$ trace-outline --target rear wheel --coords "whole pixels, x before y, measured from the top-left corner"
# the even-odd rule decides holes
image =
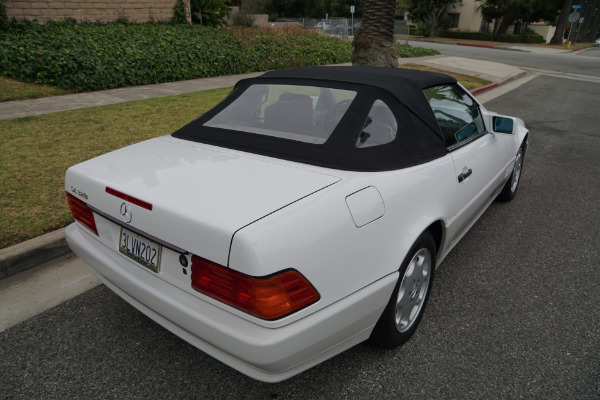
[[[435,268],[436,248],[432,235],[428,232],[424,232],[414,244],[400,268],[400,276],[390,300],[374,329],[371,335],[372,342],[377,346],[383,348],[394,348],[404,343],[413,335],[422,316],[430,293]]]
[[[524,151],[522,146],[517,153],[512,173],[509,179],[498,196],[497,198],[501,201],[507,202],[512,200],[516,195],[523,167]]]

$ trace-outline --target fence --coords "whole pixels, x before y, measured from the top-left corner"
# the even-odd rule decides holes
[[[351,18],[339,18],[336,17],[327,19],[305,18],[286,18],[278,19],[274,22],[292,22],[297,23],[301,27],[309,29],[320,29],[329,35],[348,40],[352,39],[362,22],[362,18],[349,19]],[[406,20],[395,20],[394,29],[395,43],[407,43],[410,31],[409,26]]]

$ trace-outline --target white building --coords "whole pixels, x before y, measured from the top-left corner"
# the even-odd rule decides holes
[[[456,30],[466,32],[480,32],[478,31],[491,32],[493,29],[493,22],[489,23],[485,20],[479,10],[480,2],[476,0],[460,0],[453,6],[448,6],[442,17],[447,17],[450,21],[452,30]],[[528,24],[528,27],[545,38],[548,44],[554,33],[556,28],[548,24],[539,23]],[[514,26],[511,26],[507,29],[507,33],[513,33]]]

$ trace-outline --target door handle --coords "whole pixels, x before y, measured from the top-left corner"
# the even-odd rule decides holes
[[[472,174],[472,169],[469,168],[468,170],[458,175],[458,182],[460,183],[462,182]]]

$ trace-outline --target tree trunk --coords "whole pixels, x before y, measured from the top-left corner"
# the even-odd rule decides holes
[[[433,8],[429,10],[428,11],[428,19],[430,26],[430,37],[435,37],[435,29],[437,25],[437,16],[434,9]]]
[[[512,17],[513,16],[506,15],[502,17],[502,20],[498,29],[498,34],[505,34],[508,27],[514,20]]]
[[[351,60],[353,65],[389,67],[394,68],[398,66],[397,54],[394,48],[394,16],[396,5],[395,0],[365,0],[363,9],[361,25],[356,34],[352,43],[354,49]]]
[[[571,35],[573,36],[573,34],[577,37],[577,42],[594,42],[596,39],[600,29],[600,13],[598,13],[598,6],[600,5],[598,0],[594,2],[583,2],[582,8],[578,10],[581,16],[584,20],[580,27],[578,23],[573,25],[575,29]],[[577,30],[579,30],[579,35],[577,36]]]
[[[562,44],[563,42],[564,33],[566,24],[573,0],[564,0],[555,32],[550,42],[552,44]]]
[[[499,29],[500,23],[500,18],[495,18],[494,21],[493,34],[497,34]]]

